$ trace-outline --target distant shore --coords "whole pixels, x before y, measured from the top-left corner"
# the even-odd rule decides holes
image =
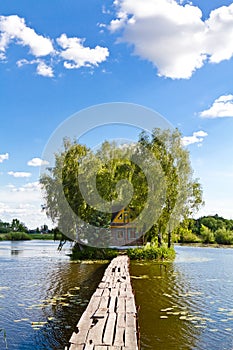
[[[54,240],[54,234],[52,233],[33,233],[17,232],[10,232],[6,233],[0,233],[0,241],[4,241],[8,240],[12,241],[31,240]],[[56,239],[57,240],[59,241],[60,239],[59,235]]]

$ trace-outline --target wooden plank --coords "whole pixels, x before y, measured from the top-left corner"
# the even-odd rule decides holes
[[[138,349],[137,342],[137,336],[136,331],[135,331],[131,329],[126,329],[125,332],[125,347],[127,348],[129,347],[131,349]]]
[[[99,307],[100,301],[101,301],[101,297],[99,296],[95,296],[95,293],[91,298],[89,303],[85,311],[85,313],[89,314],[93,314]],[[82,318],[81,316],[81,318],[80,321]]]
[[[90,328],[92,324],[92,320],[91,319],[87,317],[83,317],[81,321],[81,322],[78,323],[77,327],[78,331],[73,333],[70,339],[70,343],[75,344],[84,344],[86,341],[87,336],[89,329]]]
[[[110,297],[105,297],[103,296],[100,301],[99,308],[101,309],[108,308],[109,303],[110,299]]]
[[[126,315],[123,313],[118,313],[117,316],[117,328],[125,328],[126,326]]]
[[[127,313],[126,316],[126,329],[131,328],[133,328],[135,331],[136,327],[136,318],[135,314],[131,313]]]
[[[94,350],[94,344],[86,344],[84,348],[84,350]]]
[[[110,293],[110,301],[108,309],[109,309],[109,313],[113,313],[115,312],[116,300],[117,300],[116,296],[112,296]]]
[[[90,328],[87,336],[86,343],[97,345],[99,345],[103,344],[102,340],[103,336],[103,331],[105,326],[107,315],[103,318],[95,319],[95,325]]]
[[[114,313],[110,313],[107,320],[106,326],[104,332],[103,339],[103,343],[108,345],[112,345],[113,343],[114,336],[115,330],[116,318],[116,314]]]
[[[135,304],[134,297],[128,297],[124,300],[126,300],[126,313],[132,313],[136,314],[136,308]]]
[[[106,316],[108,312],[108,308],[100,308],[93,314],[92,318],[102,318],[106,317]]]
[[[117,299],[116,312],[119,313],[124,313],[124,314],[126,313],[126,309],[125,304],[126,298],[122,297],[118,297]]]
[[[73,333],[70,339],[70,350],[138,350],[137,340],[136,309],[134,296],[132,290],[129,272],[129,258],[126,256],[119,256],[113,259],[105,271],[103,278],[95,292],[91,298],[89,303],[84,313],[81,317],[77,325],[77,332]]]
[[[120,327],[116,327],[116,329],[114,341],[113,345],[116,346],[122,346],[122,348],[125,344],[124,342],[125,334],[125,328],[121,327],[120,329]]]
[[[77,344],[79,345],[75,344],[71,344],[71,347],[70,345],[69,350],[84,350],[84,344]]]
[[[102,295],[104,291],[105,290],[101,288],[97,288],[94,294],[92,295],[96,296],[100,296],[98,297],[102,296]]]

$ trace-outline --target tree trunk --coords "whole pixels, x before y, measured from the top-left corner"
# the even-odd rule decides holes
[[[169,228],[168,235],[168,248],[172,247],[171,246],[171,231]]]

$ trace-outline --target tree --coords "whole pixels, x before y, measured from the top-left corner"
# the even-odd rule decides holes
[[[17,219],[13,219],[11,225],[11,229],[16,232],[27,232],[28,230],[24,223],[21,222]]]
[[[150,150],[152,151],[159,162],[163,171],[166,187],[166,193],[164,200],[162,212],[158,220],[148,234],[148,238],[153,241],[160,240],[161,235],[168,243],[168,247],[171,247],[172,237],[172,232],[179,222],[180,222],[191,215],[203,204],[201,187],[197,179],[193,179],[193,173],[189,158],[189,154],[187,150],[183,148],[181,140],[181,135],[179,131],[163,130],[157,128],[153,130],[151,139],[146,133],[141,134],[139,142],[140,142]],[[160,236],[156,238],[156,232]]]
[[[129,145],[118,145],[114,143],[104,142],[96,152],[91,151],[85,146],[69,140],[64,140],[64,147],[63,151],[55,155],[55,165],[49,172],[41,177],[40,181],[44,189],[47,214],[64,234],[77,241],[87,240],[88,244],[101,246],[101,240],[106,243],[106,238],[111,221],[111,211],[115,204],[122,207],[129,206],[132,210],[132,219],[137,226],[138,230],[145,233],[146,240],[153,242],[166,241],[170,248],[172,240],[172,232],[178,223],[198,209],[202,202],[202,192],[199,182],[192,178],[192,171],[189,159],[189,153],[182,147],[181,134],[177,131],[154,129],[152,135],[141,134],[137,143]]]

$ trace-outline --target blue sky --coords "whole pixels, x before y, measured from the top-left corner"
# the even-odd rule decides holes
[[[195,176],[199,178],[203,188],[206,205],[199,214],[204,215],[217,213],[228,218],[233,218],[232,200],[233,196],[233,164],[232,160],[233,140],[233,3],[229,1],[200,1],[150,0],[80,1],[68,0],[41,1],[15,0],[8,1],[2,0],[0,6],[0,76],[1,80],[0,107],[1,124],[0,133],[0,219],[9,221],[16,216],[31,227],[42,225],[48,221],[40,209],[42,201],[38,183],[42,152],[51,134],[68,117],[78,111],[96,104],[111,102],[127,102],[139,104],[154,109],[166,118],[174,126],[179,128],[183,134],[185,147],[189,149]]]

